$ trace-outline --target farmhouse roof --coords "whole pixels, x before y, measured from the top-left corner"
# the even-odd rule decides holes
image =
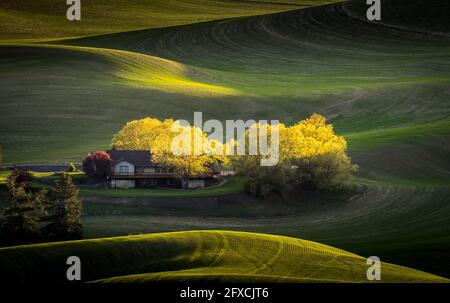
[[[106,152],[110,155],[110,156],[113,162],[113,165],[118,163],[124,161],[128,162],[136,166],[145,166],[150,165],[152,164],[151,155],[150,151],[144,150],[110,150]]]

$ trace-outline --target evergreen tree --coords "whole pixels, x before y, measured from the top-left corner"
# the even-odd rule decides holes
[[[8,177],[8,179],[7,183],[12,186],[15,187],[23,187],[25,191],[29,192],[31,184],[32,183],[34,179],[33,175],[29,172],[21,168],[14,168]]]
[[[51,192],[50,199],[47,210],[49,215],[48,215],[47,220],[49,223],[44,230],[49,239],[58,241],[63,240],[73,240],[82,238],[83,229],[81,221],[81,213],[82,205],[78,198],[79,192],[70,176],[66,174],[61,174],[59,181]]]
[[[3,212],[3,217],[0,223],[1,245],[14,245],[27,244],[37,242],[41,239],[41,235],[39,225],[44,214],[43,209],[44,202],[47,191],[43,190],[34,193],[29,188],[29,181],[31,174],[18,170],[14,170],[12,174],[7,179],[8,199],[7,204]]]

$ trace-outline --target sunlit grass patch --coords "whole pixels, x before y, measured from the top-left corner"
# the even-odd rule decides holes
[[[115,73],[125,84],[132,87],[154,89],[174,93],[203,97],[226,96],[239,95],[238,90],[223,86],[204,83],[190,79],[189,75],[195,71],[187,66],[180,63],[159,58],[130,52],[99,49],[93,49],[92,51],[104,55],[117,64],[119,68]]]
[[[36,274],[40,275],[39,281],[55,282],[61,279],[60,269],[68,255],[76,255],[83,261],[83,281],[131,283],[141,282],[210,280],[256,282],[367,282],[366,273],[368,268],[365,258],[340,249],[305,240],[273,235],[226,231],[191,231],[186,232],[165,233],[59,243],[31,245],[0,249],[0,265],[5,273],[1,278],[6,278],[10,281],[34,281]],[[448,282],[447,279],[420,271],[387,263],[382,263],[382,282]]]

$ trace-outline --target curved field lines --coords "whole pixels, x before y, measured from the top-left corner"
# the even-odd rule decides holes
[[[41,51],[45,54],[46,49],[51,48],[69,51],[73,53],[77,51],[98,55],[97,59],[93,56],[92,60],[101,59],[111,61],[112,76],[119,78],[117,82],[134,87],[155,90],[159,90],[171,93],[185,94],[196,96],[210,97],[228,95],[236,95],[239,93],[232,89],[215,85],[206,84],[190,79],[190,75],[201,74],[201,72],[191,67],[176,62],[147,55],[125,51],[110,49],[87,47],[65,46],[44,44],[20,45],[13,44],[11,47],[16,48],[20,47],[27,48],[31,48],[27,51],[33,52],[33,48],[39,47]],[[6,52],[9,45],[3,45]]]
[[[194,111],[202,111],[205,117],[217,119],[278,119],[290,125],[316,112],[327,117],[338,133],[348,138],[351,157],[361,168],[354,182],[359,190],[351,195],[325,194],[319,197],[297,197],[287,204],[219,205],[217,209],[196,212],[146,210],[152,215],[141,216],[127,209],[132,215],[87,215],[85,219],[88,237],[110,236],[138,233],[206,229],[227,229],[287,235],[318,241],[367,256],[378,255],[384,260],[449,276],[450,270],[450,200],[450,49],[448,0],[423,1],[415,0],[390,0],[382,10],[386,19],[379,23],[364,20],[365,0],[303,8],[310,5],[330,3],[335,1],[210,1],[203,7],[204,1],[152,1],[151,11],[146,0],[136,0],[126,15],[118,0],[108,1],[112,6],[120,5],[110,16],[94,19],[109,7],[90,3],[91,15],[81,27],[63,26],[56,5],[45,22],[31,22],[37,17],[29,12],[45,10],[51,2],[46,0],[34,4],[11,0],[0,12],[0,20],[6,20],[4,39],[0,44],[0,138],[4,163],[43,161],[79,161],[88,150],[105,149],[113,135],[128,121],[147,116],[191,119]],[[314,279],[328,271],[333,274],[323,279],[358,282],[360,277],[339,275],[333,268],[339,268],[347,259],[331,254],[312,253],[314,260],[323,265],[303,271],[281,260],[293,258],[303,265],[302,257],[314,244],[302,242],[279,242],[270,237],[251,239],[242,235],[214,233],[208,241],[183,241],[189,254],[168,256],[170,263],[148,263],[152,271],[140,270],[91,277],[95,280],[127,275],[142,274],[128,279],[166,279],[163,268],[177,270],[174,279],[196,276],[211,264],[217,270],[214,279],[237,279],[257,275],[263,280],[272,275],[284,279]],[[234,264],[238,259],[248,265],[243,272],[235,272]],[[232,248],[252,243],[251,254],[237,248],[234,255]],[[180,268],[178,260],[184,260],[197,264],[191,268]],[[16,16],[21,9],[25,12],[20,20]],[[397,280],[394,268],[391,280]],[[260,257],[264,250],[271,253]]]
[[[120,0],[98,0],[94,2],[87,1],[82,4],[82,22],[68,22],[66,18],[66,11],[68,7],[64,1],[44,0],[37,2],[8,0],[4,0],[0,9],[0,28],[2,28],[0,39],[28,39],[58,37],[72,37],[124,31],[146,28],[155,28],[194,23],[217,19],[253,15],[258,15],[311,6],[323,3],[330,3],[335,1],[318,0],[312,1],[251,1],[239,0],[231,1],[211,0],[207,1],[197,0],[134,0],[125,4]]]
[[[96,75],[89,75],[95,82],[95,88],[84,82],[86,65],[95,65],[101,58],[93,57],[80,65],[68,56],[53,57],[40,53],[31,62],[46,62],[59,66],[60,72],[78,76],[71,80],[77,82],[77,87],[66,82],[64,87],[69,97],[78,94],[80,89],[88,95],[83,97],[90,104],[101,103],[117,113],[118,120],[109,122],[114,131],[101,130],[105,137],[109,136],[126,121],[123,117],[133,117],[147,115],[190,117],[193,110],[201,109],[205,114],[221,119],[233,117],[246,118],[276,118],[288,123],[295,122],[313,112],[318,112],[327,116],[339,131],[351,135],[363,131],[448,121],[450,113],[448,104],[450,76],[450,40],[438,36],[366,22],[349,13],[351,6],[347,3],[322,6],[267,15],[237,18],[179,26],[95,36],[72,40],[52,40],[51,44],[69,44],[80,50],[79,46],[87,46],[114,64],[96,68]],[[29,87],[29,91],[35,95],[33,83],[40,82],[36,96],[47,100],[50,108],[61,101],[52,96],[52,75],[34,72],[35,64],[30,64],[26,83],[21,73],[24,63],[17,66],[5,58],[0,76]],[[15,91],[20,87],[8,83],[2,90],[2,96],[12,101],[1,110],[14,111],[15,107],[36,106]],[[10,146],[14,139],[5,134],[7,143],[5,162],[27,160],[18,149]],[[61,159],[77,156],[79,151],[66,145],[59,151]],[[88,140],[73,132],[73,139],[92,146],[101,142],[93,138]],[[20,60],[20,55],[4,51],[13,60]],[[41,160],[53,158],[40,149]],[[4,130],[10,128],[12,121],[5,120]],[[42,129],[52,135],[52,131],[42,125]],[[116,87],[117,80],[126,85]],[[109,118],[107,113],[100,113],[105,119]],[[148,91],[149,86],[159,92]],[[106,98],[111,93],[115,99]],[[82,121],[88,126],[92,121]],[[112,50],[123,50],[128,52],[116,52]]]
[[[243,91],[265,95],[329,94],[364,88],[380,88],[411,84],[425,84],[440,81],[449,82],[448,65],[449,41],[438,36],[415,33],[370,23],[351,17],[344,8],[345,4],[338,4],[269,15],[210,22],[163,29],[137,31],[68,41],[64,43],[124,49],[153,55],[192,65],[206,67],[219,71],[224,82]]]
[[[450,213],[450,191],[447,187],[399,185],[370,181],[364,191],[343,197],[330,195],[329,197],[302,197],[290,203],[275,201],[271,204],[260,202],[252,207],[262,209],[258,212],[239,214],[219,215],[231,205],[223,205],[215,211],[205,211],[203,216],[175,212],[171,215],[149,215],[142,217],[131,214],[118,216],[104,215],[100,219],[94,216],[85,218],[85,223],[92,232],[86,236],[112,236],[127,233],[141,233],[189,230],[212,229],[249,231],[270,234],[285,235],[311,240],[356,252],[361,255],[368,256],[375,255],[386,261],[414,267],[445,276],[449,270],[448,256],[450,228],[447,223]],[[273,247],[271,250],[278,251],[280,247]]]
[[[226,281],[235,282],[239,281],[268,282],[367,282],[366,273],[368,267],[365,258],[328,246],[312,242],[288,237],[224,231],[194,231],[113,238],[7,248],[0,249],[0,263],[5,272],[1,277],[25,282],[33,280],[35,274],[42,274],[44,267],[46,273],[45,277],[40,276],[40,280],[58,280],[57,264],[68,254],[79,256],[83,261],[84,281],[129,283],[134,282],[167,281]],[[387,263],[382,263],[382,282],[448,282],[448,280],[431,274]],[[26,257],[22,262],[18,262],[20,269],[13,267],[9,261],[12,257],[16,260]],[[95,263],[95,271],[90,269]]]

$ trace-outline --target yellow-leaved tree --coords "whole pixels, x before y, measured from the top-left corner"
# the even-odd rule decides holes
[[[232,161],[237,173],[246,176],[246,188],[250,194],[266,196],[271,193],[285,194],[295,189],[303,188],[322,189],[333,189],[345,185],[358,167],[352,164],[347,154],[347,142],[344,138],[335,134],[332,125],[326,123],[326,119],[322,115],[314,114],[309,118],[289,127],[281,123],[277,126],[265,124],[266,134],[270,137],[274,132],[279,134],[279,161],[277,166],[265,167],[260,166],[260,160],[266,156],[259,154],[231,157]],[[227,164],[230,159],[225,153],[230,147],[239,148],[239,142],[234,141],[223,144],[215,140],[209,140],[206,134],[200,129],[189,125],[184,126],[170,119],[161,121],[154,118],[145,118],[129,122],[114,137],[112,141],[112,147],[118,149],[145,150],[151,151],[154,161],[171,168],[180,179],[183,187],[188,187],[190,178],[210,173],[211,167],[218,163]],[[260,135],[261,125],[256,124],[245,132],[247,137],[256,129]],[[245,150],[249,150],[251,144],[249,140],[245,140]],[[271,142],[270,138],[266,138],[266,143]],[[260,147],[259,141],[255,144]],[[262,140],[258,135],[257,140]]]
[[[171,129],[174,122],[172,119],[166,119],[162,121],[155,118],[142,118],[144,119],[134,120],[129,122],[112,138],[112,147],[121,150],[149,150],[154,154],[165,153],[170,150],[172,134],[171,133]]]
[[[221,151],[221,146],[219,142],[208,141],[206,134],[198,128],[190,126],[184,126],[171,119],[167,119],[163,121],[153,118],[143,118],[145,119],[136,120],[129,122],[115,135],[112,141],[112,147],[117,149],[142,150],[150,150],[153,160],[157,163],[169,167],[179,178],[184,189],[189,187],[189,178],[206,175],[211,173],[212,166],[218,163],[222,164],[226,164],[228,160]]]
[[[280,129],[280,158],[285,160],[311,157],[330,153],[346,151],[347,147],[347,143],[344,137],[335,134],[332,125],[326,124],[326,120],[322,115],[314,114],[309,118],[301,121],[290,127],[286,127],[283,125]]]
[[[310,189],[334,189],[345,185],[358,167],[352,164],[347,154],[347,143],[344,137],[335,134],[332,125],[326,123],[326,119],[322,115],[314,114],[309,118],[301,121],[290,127],[280,123],[278,127],[279,139],[279,164],[274,167],[261,167],[254,156],[236,157],[233,162],[236,170],[239,174],[246,176],[246,188],[249,193],[258,196],[266,196],[273,193],[284,195],[294,190],[309,188]]]
[[[189,178],[196,176],[200,176],[208,174],[213,159],[203,152],[203,147],[206,141],[206,136],[202,130],[196,127],[184,126],[178,123],[173,123],[169,132],[168,131],[171,143],[170,148],[162,153],[155,154],[155,160],[168,166],[173,168],[175,172],[181,181],[183,188],[189,188]]]

